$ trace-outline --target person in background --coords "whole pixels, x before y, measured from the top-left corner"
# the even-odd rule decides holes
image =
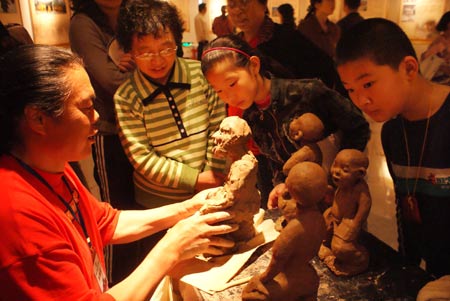
[[[422,64],[426,60],[434,56],[440,58],[440,63],[434,72],[430,77],[431,81],[443,84],[450,85],[450,18],[450,11],[448,11],[442,15],[437,25],[436,26],[436,30],[441,34],[433,40],[426,51],[421,55],[420,59]]]
[[[294,15],[294,10],[291,4],[286,3],[281,5],[277,8],[277,9],[281,19],[281,24],[288,27],[288,28],[295,29],[296,27],[296,23]]]
[[[114,98],[123,146],[134,169],[135,199],[144,208],[153,208],[181,201],[204,189],[222,185],[224,178],[223,170],[225,166],[224,160],[213,157],[212,150],[214,144],[212,136],[225,116],[225,106],[208,83],[201,72],[199,61],[177,58],[175,54],[177,42],[181,40],[183,31],[183,23],[177,8],[164,1],[142,0],[128,0],[120,11],[117,37],[120,44],[124,50],[131,53],[135,59],[137,67],[130,77],[117,91]]]
[[[194,214],[204,202],[200,197],[160,208],[147,210],[115,210],[110,204],[96,200],[82,184],[67,162],[78,161],[90,155],[97,131],[98,114],[94,108],[95,93],[81,59],[66,50],[52,46],[36,45],[25,45],[7,53],[0,59],[0,169],[0,190],[5,192],[0,197],[0,228],[3,246],[0,250],[0,283],[1,299],[6,300],[117,300],[148,300],[159,283],[178,262],[200,253],[221,254],[219,248],[232,247],[233,243],[215,235],[231,232],[237,228],[233,225],[215,225],[215,223],[232,218],[228,212],[220,212],[204,215]],[[103,250],[105,245],[131,242],[171,226],[167,234],[146,256],[142,262],[127,278],[110,288],[106,280]]]
[[[335,89],[345,96],[346,92],[341,83],[332,59],[326,53],[316,46],[298,31],[273,22],[268,13],[267,0],[227,0],[227,6],[230,18],[233,24],[242,31],[237,34],[242,39],[258,50],[260,54],[270,59],[265,68],[275,76],[282,78],[317,78],[321,80],[330,88]],[[258,177],[258,187],[261,192],[262,204],[266,204],[270,192],[273,188],[269,163],[264,155],[260,153],[256,146],[251,147],[259,162]],[[229,105],[228,111],[230,115],[242,116],[242,110]]]
[[[344,6],[343,8],[346,15],[340,20],[337,23],[341,31],[341,35],[345,33],[349,28],[358,23],[364,20],[364,18],[359,14],[358,10],[361,4],[361,0],[344,0]]]
[[[206,3],[202,3],[198,5],[198,14],[195,16],[194,21],[195,31],[198,44],[197,51],[197,59],[200,60],[201,58],[204,47],[208,44],[208,36],[209,28],[207,16],[207,7]]]
[[[339,130],[343,133],[341,149],[352,148],[364,150],[370,136],[369,125],[359,110],[352,105],[350,101],[335,91],[326,87],[319,79],[281,79],[270,75],[264,69],[261,62],[261,58],[253,48],[237,36],[228,36],[215,39],[204,53],[202,60],[202,71],[211,85],[223,101],[231,106],[244,110],[243,118],[247,121],[252,131],[253,138],[262,153],[269,161],[274,175],[270,175],[276,185],[269,197],[268,208],[277,207],[277,199],[284,191],[284,184],[285,176],[282,171],[283,165],[299,147],[289,136],[289,126],[293,119],[305,113],[313,113],[321,120],[324,126],[324,137]]]
[[[419,71],[419,63],[410,40],[398,25],[386,19],[374,18],[360,22],[343,35],[337,46],[337,61],[339,73],[352,101],[364,112],[377,122],[384,122],[381,135],[382,144],[389,170],[394,182],[397,211],[399,250],[407,264],[419,265],[422,258],[426,264],[426,271],[437,278],[450,273],[450,237],[445,231],[450,228],[450,188],[448,181],[450,174],[450,140],[441,138],[450,131],[450,87],[433,83],[423,78]]]
[[[227,8],[224,4],[221,8],[221,15],[217,17],[213,20],[212,28],[212,32],[218,37],[224,36],[227,35],[235,33],[235,29],[227,15]]]
[[[308,8],[308,12],[304,19],[299,22],[298,30],[302,33],[316,45],[328,54],[332,58],[334,58],[336,44],[340,36],[340,28],[334,23],[327,18],[334,12],[335,6],[335,0],[310,0],[310,4]]]
[[[129,162],[120,141],[114,107],[113,96],[118,87],[129,76],[129,72],[135,69],[135,64],[131,55],[118,51],[113,46],[117,44],[114,39],[117,27],[117,18],[122,0],[107,1],[87,0],[72,0],[71,4],[74,14],[70,21],[69,34],[70,45],[73,52],[79,55],[84,61],[91,82],[94,88],[96,96],[94,100],[94,106],[101,116],[98,125],[99,133],[95,136],[96,142],[93,147],[94,177],[100,189],[102,201],[110,203],[114,207],[120,209],[135,209],[133,177],[133,168]],[[136,244],[114,246],[113,254],[107,255],[108,277],[113,284],[127,276],[139,262],[136,255],[137,249]]]

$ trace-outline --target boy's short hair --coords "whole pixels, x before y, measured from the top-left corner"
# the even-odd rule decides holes
[[[126,53],[131,50],[132,38],[135,33],[139,37],[151,35],[158,39],[166,30],[170,30],[174,37],[176,45],[180,45],[182,40],[184,28],[184,23],[179,12],[176,7],[164,1],[152,0],[128,0],[121,6],[118,19],[117,40]]]
[[[336,48],[336,58],[337,66],[363,58],[368,58],[378,65],[388,65],[395,70],[397,70],[402,60],[407,56],[412,56],[417,60],[416,54],[411,42],[403,30],[395,23],[386,19],[380,18],[371,18],[363,21],[351,27],[349,31],[345,32],[339,41]]]
[[[349,8],[353,10],[354,10],[358,9],[361,4],[361,0],[344,0],[345,5]]]

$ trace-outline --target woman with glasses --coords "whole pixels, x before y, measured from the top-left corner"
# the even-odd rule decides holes
[[[222,185],[224,178],[224,161],[214,158],[212,154],[213,141],[212,136],[225,116],[225,106],[207,82],[202,73],[199,61],[180,58],[176,56],[177,45],[182,41],[183,23],[176,8],[165,1],[143,0],[130,0],[120,9],[117,39],[122,48],[133,55],[137,68],[130,77],[117,91],[114,98],[122,144],[134,169],[135,198],[138,203],[146,208],[153,208],[185,200],[197,192],[205,189]]]

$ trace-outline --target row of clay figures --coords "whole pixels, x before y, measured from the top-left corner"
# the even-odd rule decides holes
[[[319,283],[319,277],[310,262],[317,254],[336,275],[352,275],[360,273],[367,269],[369,261],[369,253],[358,241],[359,234],[368,216],[371,205],[371,199],[368,187],[364,179],[368,165],[368,158],[362,152],[352,149],[341,150],[336,157],[331,168],[331,177],[336,188],[332,205],[322,214],[317,206],[325,197],[330,188],[327,175],[321,165],[322,158],[319,147],[315,143],[322,138],[323,124],[315,115],[308,113],[298,117],[292,121],[289,130],[291,137],[299,146],[299,150],[286,163],[283,170],[286,175],[285,189],[278,201],[278,205],[284,215],[275,223],[280,234],[273,244],[271,262],[262,274],[254,276],[243,290],[242,300],[316,300]],[[249,241],[256,233],[252,218],[259,211],[260,199],[256,184],[257,160],[246,146],[251,134],[251,130],[243,119],[233,116],[224,119],[214,137],[216,145],[214,151],[216,155],[227,156],[232,163],[224,185],[210,191],[207,196],[207,203],[199,210],[203,213],[226,209],[233,212],[235,216],[232,222],[239,224],[239,229],[228,237],[237,243]]]

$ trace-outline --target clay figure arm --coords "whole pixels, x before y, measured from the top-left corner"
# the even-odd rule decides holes
[[[372,202],[370,194],[367,185],[365,185],[361,184],[358,201],[358,209],[353,219],[354,225],[356,227],[360,229],[368,218],[370,211]]]

